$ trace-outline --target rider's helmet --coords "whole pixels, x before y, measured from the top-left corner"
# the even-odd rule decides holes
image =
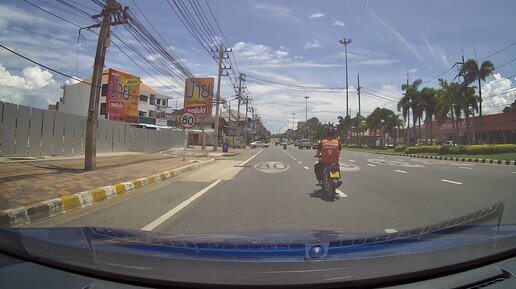
[[[335,138],[336,134],[336,130],[335,126],[331,125],[328,125],[326,129],[326,137],[329,138]]]

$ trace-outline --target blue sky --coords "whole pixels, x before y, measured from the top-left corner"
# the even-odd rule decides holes
[[[516,1],[500,1],[376,1],[372,0],[350,1],[275,1],[209,0],[209,4],[232,48],[240,71],[249,76],[247,86],[254,105],[268,128],[273,132],[292,126],[292,113],[296,113],[295,122],[305,120],[305,101],[303,96],[308,95],[308,117],[316,116],[323,121],[336,121],[337,115],[345,115],[345,94],[344,90],[328,92],[317,90],[300,91],[251,83],[251,77],[298,85],[332,87],[345,87],[344,47],[337,40],[350,37],[353,41],[348,47],[349,101],[352,115],[357,113],[356,78],[360,74],[361,85],[374,94],[397,100],[401,95],[401,84],[405,82],[407,71],[411,81],[421,77],[425,86],[437,86],[436,75],[451,81],[457,72],[449,69],[456,61],[460,61],[463,48],[465,57],[482,59],[516,42]],[[96,43],[96,35],[85,32],[77,45],[78,28],[41,11],[22,1],[0,0],[0,43],[37,61],[70,75],[85,78],[90,75]],[[55,73],[46,71],[5,51],[0,51],[0,98],[5,101],[43,107],[58,100],[60,96],[60,85],[69,80]],[[216,64],[186,29],[165,0],[134,1],[184,63],[199,77],[215,76],[217,69]],[[496,113],[516,98],[515,79],[516,61],[509,63],[516,54],[516,44],[502,51],[488,58],[497,66],[505,65],[496,71],[496,75],[489,78],[483,88],[484,95],[496,94],[485,99],[484,105],[486,112]],[[181,97],[160,84],[155,78],[170,86],[165,77],[154,73],[152,78],[130,61],[114,46],[109,47],[106,58],[106,66],[118,67],[142,77],[145,82],[176,98],[181,106]],[[66,12],[55,7],[66,8],[54,0],[28,0],[33,3],[82,26],[92,25],[92,21]],[[395,104],[364,93],[362,97],[362,110],[365,115],[379,105],[395,110]],[[100,8],[91,1],[73,0],[75,4],[92,14]],[[152,30],[131,0],[119,0],[127,5],[148,28]],[[235,93],[225,80],[222,84],[222,97],[229,99]],[[124,27],[113,28],[122,35],[129,35]],[[203,1],[198,1],[203,7],[207,7]]]

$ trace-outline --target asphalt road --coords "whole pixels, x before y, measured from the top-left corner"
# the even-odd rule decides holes
[[[498,202],[506,203],[502,223],[516,224],[516,167],[468,163],[378,155],[348,151],[341,151],[342,185],[334,199],[325,199],[317,186],[313,169],[315,151],[297,149],[290,145],[287,150],[273,146],[266,149],[251,149],[231,159],[219,160],[201,169],[114,199],[108,200],[92,206],[29,225],[29,227],[78,226],[98,226],[148,230],[188,234],[207,233],[221,233],[276,229],[315,229],[378,233],[399,231],[433,224],[473,212]]]

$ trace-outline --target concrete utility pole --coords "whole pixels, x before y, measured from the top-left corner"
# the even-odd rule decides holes
[[[295,120],[294,119],[295,113],[292,113],[292,117],[293,121],[292,128],[293,132],[295,130],[294,123]]]
[[[358,85],[357,89],[358,101],[358,126],[360,126],[361,122],[361,100],[360,98],[361,94],[361,90],[359,74],[357,74]],[[359,132],[358,127],[356,128],[357,134],[358,144],[361,144],[361,140]]]
[[[100,15],[94,15],[93,18],[103,17],[101,24],[96,24],[86,28],[95,28],[100,27],[100,31],[97,44],[96,53],[93,70],[86,127],[85,146],[85,170],[91,171],[96,169],[96,152],[97,138],[98,114],[102,81],[102,73],[104,65],[106,50],[109,44],[110,34],[110,25],[127,24],[127,7],[122,8],[122,6],[114,0],[107,0],[105,6],[105,7]],[[111,16],[116,16],[117,21],[111,22]]]
[[[352,41],[353,40],[344,38],[341,40],[338,41],[345,46],[345,60],[346,78],[346,116],[350,115],[349,114],[348,103],[348,74],[347,55],[347,45],[351,44]]]
[[[223,69],[231,69],[231,67],[227,68],[222,66],[223,62],[222,64],[223,59],[226,59],[230,57],[224,57],[224,52],[229,52],[232,50],[226,50],[223,48],[223,44],[220,44],[220,46],[218,50],[218,81],[217,85],[216,104],[215,126],[215,139],[213,149],[215,151],[217,151],[218,146],[219,142],[219,114],[220,94],[221,78],[223,75],[222,73]]]
[[[240,111],[241,99],[242,81],[245,81],[245,74],[241,73],[240,72],[239,78],[238,95],[238,103],[237,114],[238,122],[240,119]]]

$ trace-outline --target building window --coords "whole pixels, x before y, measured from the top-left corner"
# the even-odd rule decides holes
[[[157,99],[156,102],[157,105],[161,105],[161,100],[159,99]]]
[[[140,95],[139,100],[143,102],[146,102],[147,104],[148,98],[148,97],[144,95]]]
[[[155,96],[151,94],[150,97],[150,103],[151,105],[155,105],[156,104],[156,100]]]
[[[101,103],[100,108],[100,115],[106,115],[106,103]]]
[[[145,117],[146,116],[146,112],[140,111],[139,112],[139,116],[141,116]]]

